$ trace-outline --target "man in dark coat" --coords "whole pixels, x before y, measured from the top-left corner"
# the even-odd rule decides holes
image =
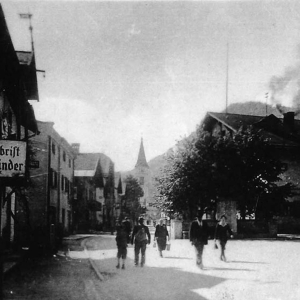
[[[131,225],[130,221],[128,217],[126,217],[124,221],[123,220],[125,227],[125,229],[127,233],[127,242],[130,243],[130,237],[131,229]]]
[[[196,254],[197,258],[196,263],[199,268],[203,269],[203,263],[202,258],[204,247],[208,242],[208,226],[206,222],[202,220],[202,212],[199,212],[192,223],[191,222],[190,231],[190,235],[189,233],[191,243],[195,246]]]
[[[135,266],[138,266],[139,260],[139,252],[141,252],[141,267],[143,267],[145,263],[145,259],[146,245],[151,243],[151,236],[148,228],[144,223],[144,218],[140,217],[138,222],[140,223],[134,227],[131,240],[131,242],[132,246],[134,242],[135,246],[134,245],[135,258]]]

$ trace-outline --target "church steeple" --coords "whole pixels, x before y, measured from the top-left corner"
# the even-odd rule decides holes
[[[144,149],[143,142],[143,138],[141,138],[141,142],[139,151],[137,163],[136,162],[135,168],[140,167],[144,167],[149,168],[148,163],[147,163]]]

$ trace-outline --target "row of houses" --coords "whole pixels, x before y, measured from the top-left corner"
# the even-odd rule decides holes
[[[113,227],[116,219],[120,213],[120,206],[122,190],[120,177],[115,178],[114,164],[109,157],[101,153],[80,153],[80,144],[69,144],[54,128],[54,123],[37,121],[30,100],[39,101],[38,89],[34,51],[15,51],[7,26],[1,4],[0,7],[0,213],[0,230],[1,244],[6,250],[15,247],[33,246],[55,247],[57,240],[63,236],[75,231],[97,230],[105,228],[109,229]]]

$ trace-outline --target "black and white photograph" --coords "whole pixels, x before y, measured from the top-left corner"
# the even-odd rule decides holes
[[[0,0],[0,300],[144,300],[300,300],[300,2],[277,0],[196,0],[192,1],[92,0]]]

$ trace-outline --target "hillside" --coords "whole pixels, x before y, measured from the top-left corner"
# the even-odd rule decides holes
[[[240,103],[234,103],[228,106],[227,111],[229,113],[237,114],[250,115],[264,116],[272,114],[280,118],[282,117],[282,113],[274,106],[267,105],[267,107],[266,108],[266,104],[261,102],[249,101],[250,102]],[[284,113],[294,110],[291,108],[282,106],[281,109]],[[295,117],[299,120],[299,115]]]

